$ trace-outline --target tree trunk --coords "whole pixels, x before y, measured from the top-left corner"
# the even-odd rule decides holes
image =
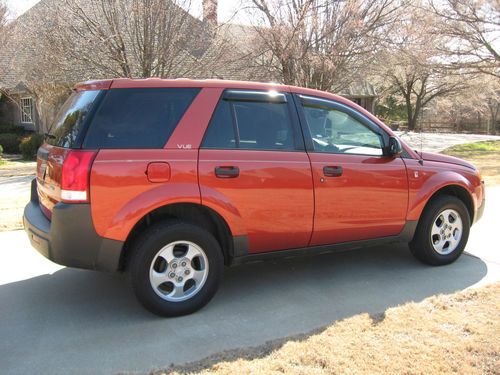
[[[407,115],[408,129],[409,131],[413,131],[415,128],[415,124],[413,114],[413,109],[412,107],[410,95],[405,96],[406,105]]]

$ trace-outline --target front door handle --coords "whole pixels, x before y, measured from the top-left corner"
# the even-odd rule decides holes
[[[234,166],[217,166],[219,167],[215,167],[215,175],[220,178],[235,178],[239,176],[239,168]]]
[[[323,168],[323,172],[326,177],[337,177],[341,176],[343,172],[343,168],[340,166],[326,166]]]

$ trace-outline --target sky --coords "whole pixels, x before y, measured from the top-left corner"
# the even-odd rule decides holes
[[[241,3],[241,0],[218,0],[218,18],[219,22],[226,22],[230,20],[233,22],[242,23],[248,23],[248,20],[245,20],[245,16],[240,12],[235,15],[237,9]],[[6,0],[6,3],[11,13],[10,18],[15,18],[23,13],[41,0]],[[201,4],[202,0],[192,0],[192,13],[196,16],[201,17]]]

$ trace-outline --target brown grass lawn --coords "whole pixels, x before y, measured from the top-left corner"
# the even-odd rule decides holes
[[[29,182],[18,182],[23,176],[34,176],[36,168],[36,162],[16,160],[2,160],[3,163],[0,164],[0,231],[23,229],[22,218],[24,207],[28,202],[30,198]],[[29,177],[27,177],[23,180],[29,181]],[[8,182],[11,182],[10,187]]]
[[[500,374],[500,283],[465,291],[450,295],[442,295],[429,298],[419,303],[411,303],[390,309],[376,318],[362,314],[337,322],[318,333],[300,338],[291,338],[259,347],[222,353],[199,362],[154,373],[159,374],[183,374],[187,373],[206,374],[403,374]]]
[[[487,186],[498,185],[500,184],[500,141],[486,141],[482,142],[477,142],[468,144],[464,144],[451,147],[443,151],[443,153],[461,158],[470,162],[476,166],[481,172],[483,178]]]

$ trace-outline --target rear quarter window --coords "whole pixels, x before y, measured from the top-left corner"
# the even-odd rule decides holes
[[[88,115],[91,110],[96,99],[100,93],[100,91],[82,91],[80,92],[76,92],[71,95],[60,109],[52,126],[49,130],[47,140],[48,143],[58,147],[71,148],[76,147],[83,128]]]
[[[164,146],[180,120],[200,90],[196,88],[135,88],[131,89],[112,89],[107,92],[93,118],[88,130],[83,144],[83,148],[160,148]]]

